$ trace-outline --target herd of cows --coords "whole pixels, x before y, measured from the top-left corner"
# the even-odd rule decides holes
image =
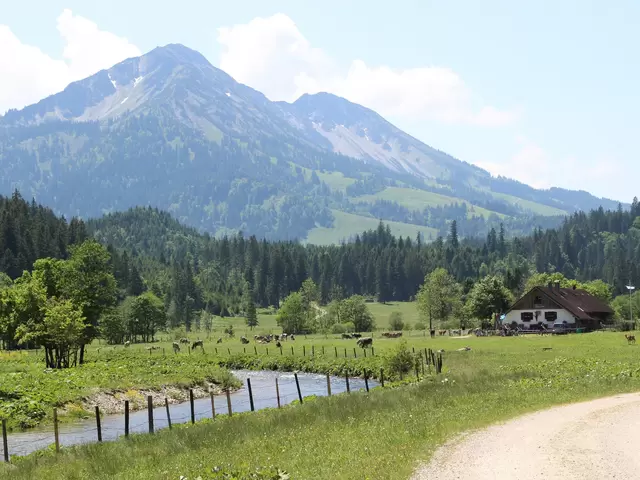
[[[281,348],[283,342],[288,340],[295,341],[295,334],[282,334],[254,335],[253,339],[256,343],[267,344],[275,341],[276,348]],[[357,344],[361,349],[373,346],[373,337],[364,337],[359,333],[345,333],[341,334],[341,339],[357,339]],[[181,351],[181,345],[185,344],[187,345],[192,342],[187,338],[183,337],[177,341],[173,342],[172,347],[175,354]],[[380,335],[384,338],[397,338],[402,337],[402,332],[384,332]],[[204,351],[204,340],[195,340],[191,346],[191,351],[199,347]],[[243,345],[249,344],[250,340],[243,335],[240,340]],[[156,346],[149,346],[147,350],[156,350],[161,347]],[[223,342],[223,338],[221,337],[216,340],[217,345]],[[130,347],[131,342],[126,340],[124,347]]]

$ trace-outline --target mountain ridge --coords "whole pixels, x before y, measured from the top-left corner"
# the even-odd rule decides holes
[[[403,132],[372,110],[329,93],[305,94],[292,103],[270,101],[261,92],[239,83],[195,51],[179,44],[171,44],[132,58],[71,84],[62,91],[20,110],[11,110],[0,118],[0,191],[9,192],[16,188],[29,193],[67,215],[94,216],[139,205],[151,205],[167,210],[189,225],[215,233],[238,229],[275,238],[304,238],[312,228],[332,228],[332,210],[443,230],[448,222],[458,220],[462,234],[478,235],[502,221],[511,222],[514,232],[527,232],[541,223],[525,206],[530,202],[549,207],[549,211],[569,213],[577,209],[614,208],[617,202],[563,189],[539,190],[509,179],[492,177],[487,171],[438,150]],[[446,195],[452,200],[446,204],[421,203],[408,205],[375,197],[387,189],[400,187]],[[349,180],[345,190],[336,190],[317,178],[320,172],[334,172]],[[465,211],[475,207],[487,213],[482,220]],[[357,201],[360,195],[366,195],[373,201]]]

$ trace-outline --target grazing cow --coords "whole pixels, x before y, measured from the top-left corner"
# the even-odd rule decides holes
[[[274,335],[274,339],[277,341],[281,340],[280,339],[280,335]]]
[[[467,346],[462,348],[460,348],[456,351],[471,351],[471,347]]]
[[[180,344],[177,342],[173,342],[172,346],[174,353],[176,353],[180,352]]]
[[[353,338],[351,334],[347,333],[342,333],[341,338],[344,339],[351,339]]]
[[[189,343],[189,339],[184,337],[179,340],[180,344],[187,344]]]
[[[443,336],[445,335],[447,331],[445,330],[438,330],[438,332],[439,336]]]
[[[192,350],[194,350],[198,347],[201,347],[204,352],[203,341],[204,340],[196,340],[198,341],[194,341],[192,345]]]
[[[161,348],[157,346],[150,346],[145,348],[147,349],[145,350],[151,351],[155,350],[159,350]]]
[[[246,337],[242,336],[240,339],[242,344],[248,344],[250,343],[248,339]]]
[[[124,344],[124,346],[125,348],[130,347],[131,343],[130,341],[126,341]]]
[[[362,348],[366,348],[372,346],[373,341],[373,337],[364,337],[357,340],[357,345]]]
[[[352,338],[361,338],[362,336],[362,334],[358,333],[353,333],[352,336]]]
[[[221,344],[223,340],[221,337],[219,337],[216,343],[219,344]]]
[[[284,334],[281,335],[280,338],[282,341],[286,341],[288,336],[285,332]]]
[[[440,349],[435,353],[444,353],[445,351],[444,349]]]
[[[459,330],[452,330],[452,335],[457,336],[461,335],[461,331]]]
[[[635,344],[636,342],[635,335],[629,335],[625,334],[625,338],[626,338],[629,344]]]

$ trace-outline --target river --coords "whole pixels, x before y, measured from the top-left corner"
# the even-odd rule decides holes
[[[245,380],[250,377],[255,410],[277,407],[275,379],[278,378],[281,405],[286,405],[299,398],[293,373],[266,371],[251,371],[242,370],[231,372],[243,382],[243,388],[231,394],[232,412],[237,413],[250,411],[250,402]],[[54,443],[53,427],[8,434],[9,456],[22,456],[47,447]],[[59,437],[61,446],[70,446],[97,441],[97,430],[95,418],[71,423],[59,424]],[[326,375],[299,373],[298,378],[301,392],[303,397],[314,395],[327,396]],[[114,414],[101,417],[102,441],[112,441],[124,435],[124,414]],[[148,416],[147,409],[130,413],[130,433],[145,433],[149,431]],[[171,424],[185,423],[191,420],[190,405],[188,401],[183,403],[170,405]],[[209,397],[194,400],[195,420],[212,417],[211,401]],[[168,427],[167,417],[165,407],[158,407],[153,410],[154,431]],[[216,415],[228,413],[226,394],[214,396]],[[331,377],[331,388],[332,394],[342,393],[346,391],[346,382],[344,378]],[[350,378],[349,383],[351,391],[361,390],[365,388],[364,379]],[[370,389],[379,384],[375,381],[369,380]]]

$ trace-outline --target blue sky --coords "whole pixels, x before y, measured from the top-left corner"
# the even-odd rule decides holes
[[[0,15],[0,43],[0,69],[0,110],[16,107],[59,89],[60,85],[131,55],[169,43],[182,43],[203,53],[211,62],[275,100],[290,99],[305,91],[329,90],[375,109],[389,120],[426,143],[469,162],[538,187],[561,186],[629,202],[638,192],[635,179],[640,175],[635,138],[640,138],[637,47],[640,43],[640,2],[545,1],[402,1],[386,2],[350,0],[320,2],[263,0],[152,2],[112,0],[105,2],[34,0],[3,5]]]

